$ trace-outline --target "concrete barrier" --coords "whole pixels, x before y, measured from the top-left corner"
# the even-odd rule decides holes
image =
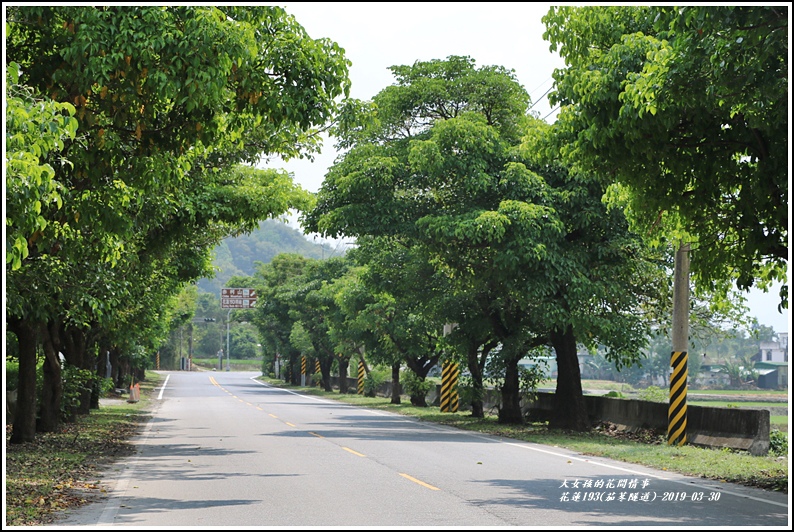
[[[761,409],[746,409],[719,407],[710,407],[687,405],[687,439],[690,444],[707,447],[726,448],[746,451],[753,455],[760,456],[768,454],[770,442],[769,437],[770,430],[769,411]],[[647,401],[594,396],[584,396],[585,404],[592,421],[604,421],[613,423],[623,430],[653,429],[666,434],[668,426],[668,404]],[[538,392],[536,401],[527,404],[525,410],[530,420],[547,420],[553,410],[554,393]]]

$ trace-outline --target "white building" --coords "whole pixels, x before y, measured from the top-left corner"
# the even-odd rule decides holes
[[[776,342],[760,342],[759,351],[756,355],[754,355],[752,360],[758,362],[775,362],[788,363],[788,333],[779,333],[778,336],[779,340]]]

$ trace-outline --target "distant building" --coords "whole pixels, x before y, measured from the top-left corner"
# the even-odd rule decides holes
[[[699,375],[695,376],[695,383],[705,387],[718,388],[727,387],[730,383],[730,378],[724,366],[723,362],[704,355]]]
[[[785,389],[788,385],[788,333],[778,333],[778,342],[760,342],[759,351],[751,358],[754,362],[754,369],[758,372],[759,376],[757,381],[759,388],[780,389]]]
[[[788,363],[788,333],[779,333],[778,336],[779,340],[776,342],[760,342],[759,351],[751,358],[755,362],[767,362]]]
[[[772,389],[778,389],[780,390],[788,388],[788,364],[781,362],[756,362],[754,369],[758,372],[757,384],[759,388]]]

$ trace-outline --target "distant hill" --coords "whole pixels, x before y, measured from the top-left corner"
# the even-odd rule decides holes
[[[296,253],[307,258],[320,259],[327,258],[332,251],[327,243],[323,245],[309,241],[301,231],[277,220],[266,220],[261,222],[258,229],[249,234],[225,239],[214,251],[215,257],[212,265],[219,270],[214,279],[203,278],[197,282],[198,290],[218,294],[231,276],[252,276],[256,269],[256,262],[268,263],[279,253]]]

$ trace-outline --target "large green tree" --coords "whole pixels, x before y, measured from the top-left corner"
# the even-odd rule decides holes
[[[301,350],[291,339],[295,324],[299,322],[299,316],[292,312],[295,301],[295,291],[302,284],[301,280],[308,260],[300,255],[289,253],[278,254],[270,263],[260,265],[256,273],[251,279],[252,286],[257,290],[258,298],[252,321],[259,331],[265,356],[273,360],[278,360],[285,380],[294,384],[299,384]]]
[[[665,226],[659,220],[668,220],[693,238],[692,265],[696,288],[710,289],[732,283],[742,290],[755,286],[766,289],[771,282],[781,282],[780,308],[787,308],[789,122],[788,6],[624,6],[552,7],[544,18],[547,30],[544,36],[565,61],[567,66],[554,72],[555,88],[549,99],[561,107],[554,127],[557,141],[553,150],[561,150],[568,161],[629,188],[631,216],[647,230]]]
[[[375,96],[372,103],[351,106],[360,116],[342,125],[360,125],[342,130],[343,141],[351,147],[329,171],[314,210],[304,217],[310,230],[334,235],[391,237],[426,248],[433,264],[450,277],[454,292],[465,297],[465,309],[485,316],[474,330],[481,336],[477,348],[468,349],[467,359],[481,347],[488,353],[496,341],[505,372],[499,420],[506,423],[523,422],[518,361],[542,345],[554,346],[558,362],[556,426],[588,430],[578,367],[577,342],[589,344],[599,340],[609,346],[612,359],[626,363],[636,357],[644,339],[641,308],[658,267],[645,260],[639,237],[629,232],[623,214],[617,209],[608,210],[601,200],[605,187],[587,174],[568,170],[550,156],[536,155],[537,140],[548,134],[541,123],[527,116],[529,98],[507,69],[492,67],[477,69],[470,58],[451,57],[444,61],[417,62],[411,67],[393,67],[398,82]],[[455,88],[465,86],[476,79],[480,89],[470,100]],[[460,309],[456,309],[441,323],[459,321]],[[522,134],[526,136],[526,150],[519,147]],[[487,107],[478,97],[487,94]]]
[[[78,331],[81,342],[71,351],[82,361],[87,330],[112,326],[141,293],[132,283],[146,282],[146,272],[156,268],[169,280],[148,287],[162,293],[161,304],[188,282],[210,274],[210,250],[224,237],[254,228],[259,220],[309,206],[309,194],[294,185],[286,172],[256,170],[239,163],[254,163],[264,156],[277,154],[288,158],[311,153],[318,145],[316,131],[334,115],[336,98],[346,93],[348,62],[335,42],[311,39],[293,17],[280,8],[268,6],[213,7],[209,6],[17,6],[9,8],[5,61],[21,65],[18,83],[29,87],[34,98],[58,103],[57,112],[73,110],[78,129],[68,120],[55,136],[58,152],[41,150],[41,143],[31,143],[28,151],[39,159],[28,167],[39,173],[26,176],[27,184],[18,182],[20,173],[9,173],[9,190],[39,187],[25,209],[9,213],[6,224],[14,229],[7,265],[9,291],[8,320],[20,342],[20,404],[28,399],[33,382],[29,368],[41,338],[49,334],[50,353],[65,341],[62,331]],[[33,438],[35,407],[24,406],[11,441],[25,441]],[[46,163],[54,170],[52,175],[39,171]]]
[[[392,368],[392,403],[399,403],[400,369],[404,363],[420,385],[409,391],[411,404],[415,406],[427,406],[426,394],[422,390],[429,371],[441,361],[443,346],[440,340],[443,333],[444,315],[440,310],[445,298],[445,289],[451,286],[447,277],[433,266],[433,257],[417,242],[412,242],[408,245],[403,241],[393,238],[359,238],[359,247],[348,253],[363,266],[360,277],[364,287],[370,292],[372,300],[359,314],[359,322],[366,321],[366,328],[370,333],[365,343],[368,360]]]
[[[338,257],[325,260],[308,260],[301,276],[293,281],[292,306],[290,313],[301,326],[311,346],[315,359],[320,362],[321,383],[326,391],[332,391],[331,379],[331,370],[337,358],[335,342],[329,333],[329,328],[332,327],[339,310],[334,298],[334,292],[327,287],[344,276],[352,264],[346,257]]]

